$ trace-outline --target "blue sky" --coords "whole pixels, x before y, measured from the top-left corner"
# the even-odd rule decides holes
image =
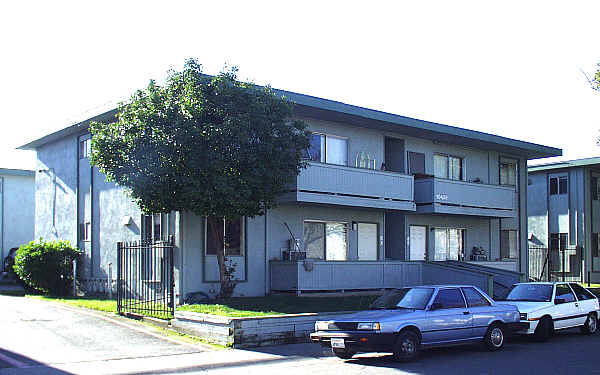
[[[591,90],[582,71],[592,74],[600,60],[600,32],[596,18],[600,11],[599,1],[486,1],[440,1],[394,2],[390,1],[216,2],[55,1],[51,2],[18,1],[0,4],[0,32],[3,49],[1,62],[2,82],[3,135],[0,139],[0,168],[35,168],[35,157],[31,152],[15,151],[15,147],[71,124],[75,120],[125,98],[153,78],[161,80],[169,68],[181,68],[185,57],[197,57],[210,75],[219,71],[225,63],[240,66],[240,77],[279,88],[412,117],[486,132],[565,149],[563,160],[600,155],[596,140],[600,132],[600,93]]]

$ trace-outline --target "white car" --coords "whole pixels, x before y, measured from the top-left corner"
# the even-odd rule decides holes
[[[530,283],[520,283],[513,285],[504,300],[497,303],[514,305],[519,309],[521,322],[529,323],[529,328],[516,333],[532,334],[540,341],[546,341],[554,331],[574,327],[579,327],[583,333],[590,334],[597,332],[600,308],[598,298],[588,290],[576,283],[560,282],[534,282]]]

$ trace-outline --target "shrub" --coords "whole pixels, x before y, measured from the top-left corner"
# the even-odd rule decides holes
[[[71,289],[73,277],[72,261],[76,259],[81,252],[67,241],[59,241],[47,242],[41,239],[37,242],[33,241],[28,244],[23,245],[18,249],[15,259],[14,271],[28,286],[43,293],[55,295],[67,295]]]

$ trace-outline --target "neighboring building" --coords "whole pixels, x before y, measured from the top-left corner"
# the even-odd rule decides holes
[[[13,169],[0,169],[0,253],[2,261],[11,248],[18,247],[31,241],[34,240],[34,229],[35,217],[34,213],[35,189],[34,172],[29,170]]]
[[[591,282],[600,282],[600,265],[599,244],[600,222],[600,182],[600,157],[582,159],[530,166],[528,170],[528,226],[530,247],[550,248],[551,271],[558,277],[564,275],[575,280],[588,281],[588,275]],[[536,262],[533,257],[538,256],[532,251],[532,267]]]
[[[475,131],[423,121],[294,93],[277,91],[296,103],[295,115],[307,122],[313,135],[308,157],[310,166],[300,174],[292,191],[284,196],[279,207],[268,211],[265,216],[224,223],[223,228],[229,239],[226,254],[236,262],[236,275],[242,281],[236,288],[236,294],[252,296],[268,294],[273,290],[319,290],[364,289],[420,282],[424,271],[417,266],[425,261],[466,260],[489,266],[527,273],[527,219],[527,160],[561,155],[561,150]],[[89,165],[89,121],[109,121],[115,114],[114,110],[83,121],[20,147],[36,150],[40,171],[36,176],[36,237],[68,239],[78,244],[86,254],[82,277],[87,280],[105,279],[109,263],[116,264],[115,251],[117,241],[175,234],[177,250],[175,279],[179,296],[196,291],[214,293],[219,287],[214,235],[206,230],[207,219],[185,212],[143,218],[138,208],[119,187],[105,181],[103,175]],[[282,261],[289,249],[302,250],[310,260],[294,262]]]

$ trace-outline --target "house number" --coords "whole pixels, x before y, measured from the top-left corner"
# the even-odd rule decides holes
[[[448,198],[447,194],[436,194],[436,200],[440,200],[443,201],[448,200]]]

